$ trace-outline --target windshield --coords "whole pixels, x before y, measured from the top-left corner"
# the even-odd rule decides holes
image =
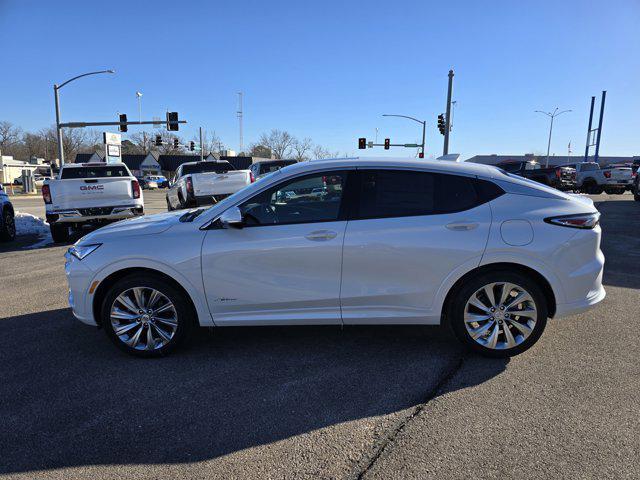
[[[218,173],[223,173],[235,170],[233,166],[228,162],[224,162],[218,161],[214,162],[211,161],[201,162],[194,164],[184,164],[182,167],[182,175],[190,174],[211,172]]]
[[[112,177],[129,177],[129,173],[124,166],[87,166],[83,167],[79,167],[63,168],[61,176],[61,179],[99,178]]]

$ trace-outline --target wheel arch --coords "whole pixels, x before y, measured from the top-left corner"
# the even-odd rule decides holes
[[[2,211],[4,213],[5,210],[9,210],[11,213],[11,214],[15,216],[15,212],[13,206],[10,202],[8,202],[4,204]]]
[[[474,269],[467,272],[459,278],[456,281],[449,289],[443,302],[442,315],[442,323],[447,322],[447,316],[454,294],[460,287],[460,286],[473,277],[493,271],[504,270],[516,271],[524,275],[533,277],[540,286],[545,296],[547,302],[548,314],[551,319],[555,315],[557,302],[555,294],[548,279],[542,274],[536,270],[528,266],[521,264],[509,262],[496,262],[482,265]]]
[[[144,267],[131,267],[121,269],[111,273],[101,281],[96,290],[92,302],[92,312],[96,323],[99,327],[102,321],[100,313],[103,301],[108,291],[117,281],[128,276],[136,274],[149,274],[168,282],[175,288],[182,292],[185,297],[188,301],[192,310],[194,322],[196,326],[200,325],[200,317],[193,298],[183,286],[175,279],[168,274],[152,268]]]

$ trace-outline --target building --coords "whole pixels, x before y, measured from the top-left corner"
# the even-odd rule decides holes
[[[527,161],[534,160],[543,165],[546,163],[546,155],[536,155],[532,154],[518,155],[501,155],[494,154],[490,155],[477,155],[464,161],[469,162],[491,165],[497,165],[502,163],[511,162]],[[599,156],[598,163],[602,166],[613,164],[619,164],[640,162],[640,156]],[[579,163],[584,160],[584,156],[549,156],[549,165],[554,166]],[[593,161],[592,155],[588,161]]]
[[[13,156],[7,155],[0,155],[0,183],[5,184],[12,184],[16,179],[21,177],[24,169],[30,170],[35,173],[44,166],[43,165],[36,163],[31,163],[14,159]],[[48,169],[48,165],[43,167]]]

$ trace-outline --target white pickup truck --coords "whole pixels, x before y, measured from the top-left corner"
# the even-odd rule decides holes
[[[607,167],[601,168],[597,162],[583,162],[576,164],[576,185],[578,190],[590,194],[599,194],[603,192],[610,194],[621,194],[632,187],[632,169],[629,167]]]
[[[250,170],[236,170],[228,161],[200,161],[185,163],[179,166],[173,181],[166,196],[167,210],[172,210],[216,203],[222,199],[240,190],[254,181],[254,177]]]
[[[78,230],[89,224],[99,225],[144,214],[144,201],[139,183],[124,163],[86,163],[84,164],[64,164],[55,180],[46,180],[41,190],[46,210],[46,219],[49,224],[54,242],[64,242],[68,240],[70,229]]]

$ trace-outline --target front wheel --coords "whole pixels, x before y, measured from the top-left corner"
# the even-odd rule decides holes
[[[68,241],[70,236],[69,229],[68,225],[64,224],[51,223],[50,228],[52,239],[55,243],[64,243]]]
[[[130,354],[143,357],[161,356],[170,352],[186,338],[194,322],[194,314],[191,305],[185,295],[168,281],[148,275],[134,274],[120,280],[110,288],[103,301],[101,312],[102,325],[110,339],[119,347]]]
[[[14,241],[16,234],[15,220],[14,215],[10,209],[6,208],[2,215],[2,225],[0,228],[0,241]]]
[[[523,352],[532,346],[540,337],[546,325],[548,313],[547,301],[539,285],[526,276],[519,273],[507,271],[493,271],[472,278],[463,285],[455,295],[450,305],[448,318],[451,328],[459,340],[469,348],[485,356],[492,357],[509,357]]]

